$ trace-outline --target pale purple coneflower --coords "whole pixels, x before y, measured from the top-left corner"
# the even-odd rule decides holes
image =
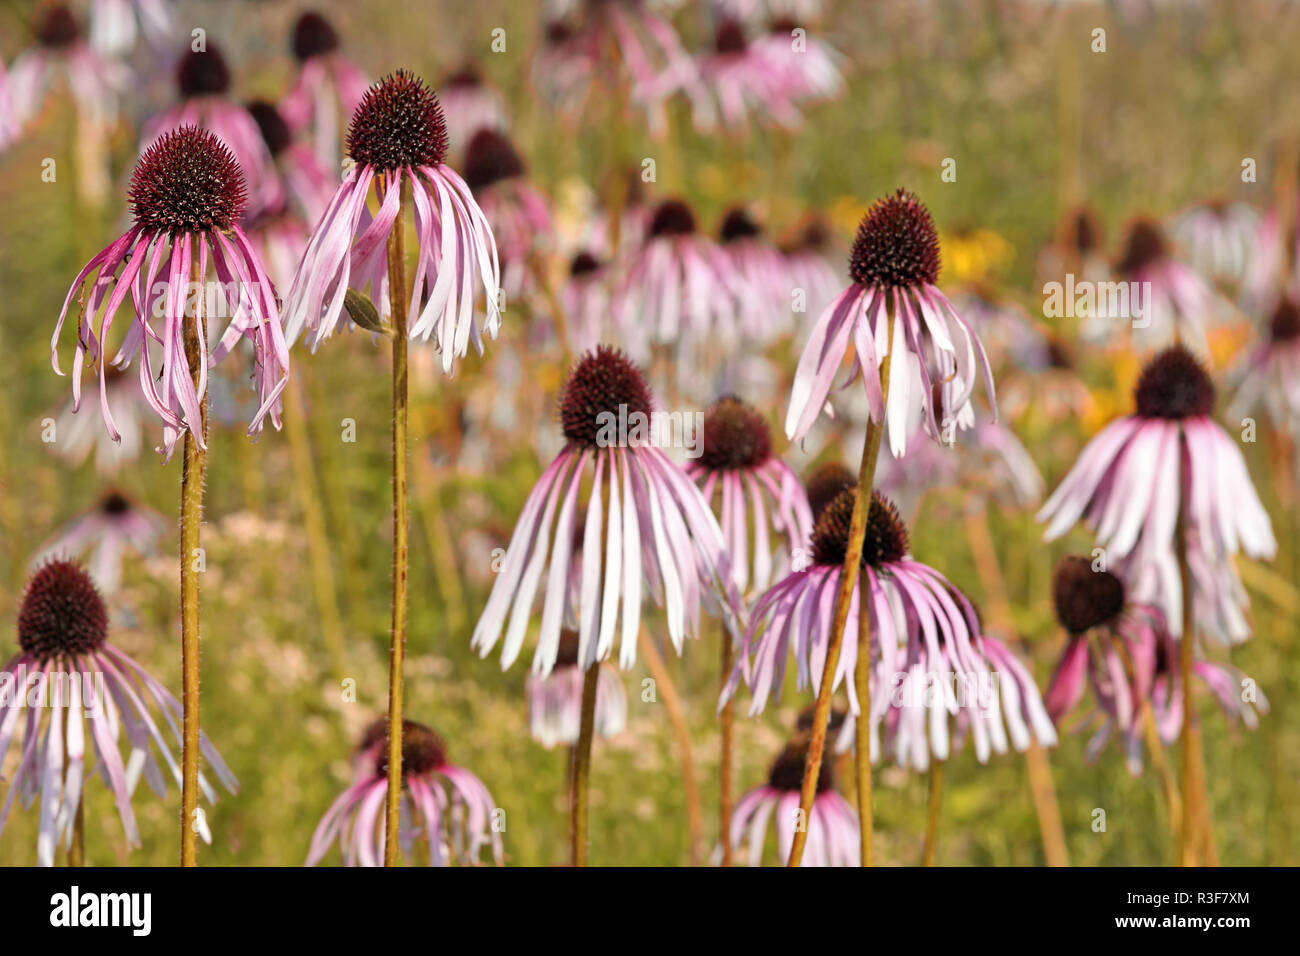
[[[770,820],[775,816],[779,859],[784,860],[789,856],[800,814],[800,794],[808,752],[807,743],[797,740],[787,745],[772,764],[767,782],[746,792],[738,801],[731,819],[728,838],[734,851],[745,853],[750,866],[761,866],[766,832]],[[801,866],[860,866],[860,836],[857,816],[846,800],[835,790],[832,763],[825,760],[820,766],[814,799],[806,822],[807,842]]]
[[[140,847],[141,839],[130,799],[141,776],[161,799],[167,789],[159,757],[178,785],[182,782],[179,766],[152,710],[159,711],[177,744],[181,741],[179,703],[159,682],[107,640],[108,618],[106,606],[87,573],[72,562],[53,560],[39,569],[28,582],[17,617],[19,651],[0,672],[0,764],[22,726],[19,762],[0,810],[0,831],[17,796],[22,795],[26,806],[39,794],[41,803],[37,855],[39,865],[52,866],[57,845],[81,848],[80,808],[87,779],[98,773],[112,792],[129,847]],[[204,734],[199,735],[200,750],[220,783],[233,794],[239,784]],[[204,815],[194,817],[195,830],[209,844],[212,836]],[[197,782],[210,803],[216,801],[216,793],[202,773]],[[118,747],[123,732],[131,749],[124,761]],[[39,688],[41,706],[31,706],[32,688]],[[87,774],[87,756],[95,759]]]
[[[644,360],[653,344],[673,347],[682,375],[693,375],[703,370],[719,349],[724,357],[735,351],[742,341],[742,320],[750,290],[716,243],[698,232],[695,215],[684,201],[671,199],[658,204],[639,244],[627,254],[614,294],[613,317],[634,357]]]
[[[68,522],[42,550],[33,563],[40,565],[50,559],[78,559],[89,555],[88,572],[100,590],[107,594],[114,594],[121,586],[123,555],[130,550],[142,557],[152,556],[160,538],[169,531],[170,523],[161,514],[135,501],[120,491],[110,490],[104,494],[93,508]]]
[[[823,409],[851,342],[855,354],[851,376],[862,376],[871,420],[883,425],[888,414],[891,452],[896,456],[906,452],[907,424],[920,405],[926,408],[932,435],[941,436],[940,422],[951,420],[971,399],[976,377],[981,374],[996,419],[996,402],[991,370],[983,347],[970,324],[958,314],[944,294],[935,286],[940,266],[938,237],[929,211],[913,194],[901,190],[876,202],[861,221],[849,259],[850,286],[829,305],[814,324],[799,361],[785,425],[788,438],[799,442],[805,437]],[[888,395],[882,394],[877,369],[888,354],[893,356]],[[936,383],[943,383],[938,403],[931,401]]]
[[[306,133],[309,137],[318,160],[328,170],[334,170],[343,159],[342,129],[362,101],[368,86],[366,74],[340,52],[340,39],[332,25],[318,12],[306,12],[296,21],[291,38],[291,50],[300,67],[292,85],[280,104],[281,111],[295,136]]]
[[[476,133],[484,129],[502,132],[509,127],[504,99],[496,88],[485,82],[476,64],[468,63],[460,69],[444,78],[437,91],[446,122],[449,142],[453,150],[464,150]]]
[[[742,335],[758,349],[788,332],[791,326],[795,301],[787,263],[781,252],[764,237],[762,228],[742,206],[727,211],[719,225],[718,242],[724,254],[730,261],[735,272],[750,290],[740,321]]]
[[[2,152],[17,139],[21,131],[21,124],[11,94],[9,75],[3,61],[0,59],[0,152]]]
[[[760,59],[770,64],[781,79],[784,94],[793,101],[818,102],[837,98],[845,92],[846,86],[840,67],[843,57],[833,48],[800,22],[788,17],[781,17],[770,22],[766,33],[751,44]]]
[[[18,55],[10,67],[8,90],[15,130],[24,127],[40,112],[49,91],[58,79],[64,82],[83,120],[99,125],[113,122],[117,116],[120,97],[125,90],[128,80],[126,69],[122,64],[104,58],[85,41],[80,25],[71,9],[63,4],[49,4],[37,10],[32,27],[35,45]]]
[[[1040,367],[1044,363],[1046,338],[1020,304],[991,286],[982,284],[973,284],[954,293],[950,298],[958,312],[967,319],[985,347],[992,366],[999,371],[1023,367]]]
[[[1121,568],[1136,600],[1159,604],[1175,636],[1183,633],[1182,592],[1175,537],[1180,511],[1185,515],[1187,557],[1202,600],[1211,599],[1218,610],[1201,618],[1203,624],[1240,617],[1228,604],[1235,600],[1228,562],[1240,549],[1253,558],[1271,557],[1277,550],[1270,520],[1257,495],[1238,444],[1211,418],[1216,393],[1212,381],[1194,356],[1180,345],[1161,352],[1145,366],[1135,390],[1136,413],[1108,424],[1081,452],[1078,460],[1038,514],[1038,520],[1048,522],[1045,539],[1057,539],[1081,519],[1093,530],[1112,567]],[[1244,640],[1240,627],[1215,635],[1224,640]]]
[[[406,719],[401,724],[401,796],[398,841],[403,854],[414,863],[425,855],[430,866],[475,865],[482,862],[482,851],[489,847],[495,864],[504,861],[501,835],[495,820],[496,807],[489,791],[474,773],[448,762],[446,743],[431,728]],[[332,804],[315,829],[305,866],[314,866],[322,861],[337,841],[344,866],[376,867],[384,865],[386,820],[384,813],[388,773],[387,718],[379,718],[366,730],[354,760],[354,781]]]
[[[767,590],[773,576],[785,577],[798,555],[808,549],[813,517],[803,486],[793,471],[772,452],[769,425],[755,409],[734,396],[723,396],[706,410],[699,457],[687,461],[686,473],[700,485],[703,495],[712,506],[717,491],[719,519],[737,590],[742,594]]]
[[[591,251],[583,250],[573,256],[569,266],[568,277],[559,294],[561,306],[567,317],[570,340],[569,347],[578,355],[594,348],[609,336],[610,290],[610,269],[607,263],[602,263]]]
[[[780,250],[784,258],[784,270],[788,287],[786,294],[792,298],[796,292],[803,294],[797,311],[801,313],[812,312],[819,314],[833,301],[843,288],[841,277],[828,257],[832,241],[830,228],[823,218],[814,215],[807,218],[800,225],[796,233],[781,245]]]
[[[257,124],[272,160],[270,175],[277,176],[279,203],[261,208],[245,218],[243,225],[258,250],[272,280],[279,289],[289,289],[313,227],[328,206],[335,187],[335,179],[322,166],[312,151],[304,145],[293,141],[292,133],[277,107],[268,101],[255,99],[247,104],[247,109]]]
[[[74,296],[82,295],[77,315],[77,345],[73,369],[73,408],[79,407],[82,375],[87,360],[99,370],[101,413],[110,437],[121,438],[108,402],[108,332],[129,290],[134,318],[112,363],[122,369],[138,356],[140,387],[146,401],[164,424],[163,455],[169,459],[181,434],[191,429],[199,448],[206,448],[200,413],[210,368],[231,352],[242,337],[251,340],[255,350],[257,387],[261,404],[249,427],[249,435],[258,434],[268,413],[279,428],[279,401],[288,378],[289,354],[280,326],[274,289],[239,220],[246,196],[242,171],[230,152],[208,131],[187,127],[165,133],[138,161],[129,187],[134,221],[129,230],[90,260],[71,285],[51,341],[51,361],[60,375],[57,351],[59,336]],[[185,344],[191,281],[206,292],[211,271],[220,283],[241,290],[232,317],[216,348],[209,353],[207,323],[222,316],[196,316],[199,359],[193,381]],[[81,289],[92,272],[98,272],[88,296]],[[157,365],[150,355],[155,345],[162,353]],[[160,331],[151,320],[163,319]],[[163,291],[154,289],[161,276]]]
[[[579,737],[584,673],[577,665],[579,636],[576,630],[565,629],[561,635],[555,670],[545,676],[529,674],[526,685],[530,733],[543,747],[550,749],[558,744],[571,745],[577,743]],[[626,726],[627,712],[626,694],[618,671],[610,665],[600,665],[595,709],[594,732],[600,736],[613,736],[622,732]]]
[[[1103,232],[1093,212],[1086,206],[1077,206],[1068,211],[1059,224],[1056,237],[1040,251],[1037,261],[1037,272],[1043,281],[1062,281],[1065,274],[1074,274],[1077,278],[1095,282],[1105,281],[1110,276],[1110,266],[1105,256]]]
[[[669,636],[680,654],[684,638],[698,633],[701,607],[716,597],[731,628],[739,610],[721,529],[695,484],[654,442],[649,423],[654,401],[640,370],[621,352],[602,345],[577,360],[561,393],[559,416],[567,443],[530,492],[508,546],[490,596],[470,643],[484,657],[502,640],[501,668],[508,668],[520,655],[541,578],[546,577],[546,590],[532,671],[543,676],[554,669],[574,574],[574,529],[580,507],[585,511],[577,620],[580,637],[579,666],[584,670],[612,655],[618,617],[622,615],[620,665],[627,670],[635,663],[644,587],[666,608]],[[578,499],[589,475],[592,481],[583,506]]]
[[[1268,713],[1270,705],[1264,691],[1258,687],[1255,681],[1233,666],[1204,659],[1196,659],[1192,665],[1193,676],[1200,679],[1218,704],[1230,726],[1242,725],[1251,731],[1258,728],[1260,715]],[[1165,640],[1157,645],[1155,675],[1151,691],[1151,703],[1159,736],[1166,745],[1173,743],[1178,737],[1181,724],[1183,695],[1177,663],[1179,659],[1179,640],[1166,633]]]
[[[371,288],[380,311],[387,312],[388,238],[399,223],[403,191],[409,187],[418,251],[408,310],[409,337],[436,338],[444,372],[451,372],[455,358],[466,356],[470,343],[482,354],[481,330],[475,319],[475,289],[483,285],[486,332],[495,338],[500,322],[498,295],[500,272],[493,234],[464,180],[445,164],[446,128],[436,96],[413,74],[399,70],[370,87],[353,116],[348,135],[348,152],[353,162],[312,235],[284,306],[286,338],[291,342],[306,330],[313,351],[338,327],[347,290]],[[373,215],[367,206],[374,185],[380,206]]]
[[[1162,227],[1152,219],[1136,218],[1127,229],[1122,254],[1112,269],[1112,279],[1130,284],[1137,291],[1129,293],[1130,307],[1121,314],[1110,314],[1109,304],[1099,302],[1082,324],[1082,334],[1094,341],[1105,341],[1113,338],[1116,327],[1133,326],[1132,338],[1137,344],[1159,347],[1172,343],[1185,343],[1201,352],[1205,352],[1207,322],[1217,321],[1228,305],[1196,271],[1174,257]],[[1142,325],[1137,325],[1134,294],[1142,301]]]
[[[699,77],[710,96],[693,95],[692,76],[660,77],[655,86],[657,95],[662,96],[680,89],[691,98],[693,123],[698,131],[710,131],[720,117],[724,129],[733,134],[748,133],[751,118],[788,130],[797,128],[803,119],[794,99],[794,92],[799,79],[793,75],[785,58],[773,59],[763,54],[763,48],[749,43],[744,26],[736,19],[724,18],[715,25],[712,47],[697,57],[696,66]]]
[[[1300,234],[1293,229],[1288,236],[1282,236],[1280,217],[1277,208],[1268,209],[1259,219],[1257,238],[1253,245],[1254,254],[1249,261],[1239,289],[1238,305],[1245,314],[1252,316],[1268,314],[1276,305],[1280,294],[1300,302],[1300,275],[1289,265],[1300,260]]]
[[[742,677],[752,692],[751,715],[761,713],[771,695],[779,698],[789,657],[795,657],[798,689],[820,686],[829,646],[837,592],[850,539],[850,524],[856,493],[855,487],[842,490],[820,513],[812,534],[811,566],[792,572],[757,599],[751,614],[741,659],[724,692],[724,700],[734,694]],[[979,633],[979,623],[967,600],[939,572],[913,559],[908,552],[908,532],[894,505],[880,493],[873,492],[864,532],[861,569],[871,601],[870,615],[871,645],[884,672],[894,673],[904,661],[907,648],[922,647],[937,655],[940,645],[948,646],[963,659],[974,659],[973,642]],[[846,635],[831,686],[832,693],[855,668],[858,654],[858,612],[863,588],[854,588],[844,629]],[[851,680],[848,684],[849,711],[859,714],[858,695]]]
[[[1176,215],[1170,225],[1170,234],[1181,249],[1188,263],[1210,282],[1238,283],[1244,278],[1257,253],[1260,219],[1255,209],[1247,203],[1211,200],[1194,204]]]
[[[142,448],[146,420],[152,415],[152,410],[131,373],[110,364],[105,373],[105,391],[102,399],[112,410],[117,434],[116,438],[89,414],[78,415],[78,400],[70,398],[57,417],[55,425],[57,441],[51,443],[52,449],[69,463],[81,464],[94,452],[96,469],[102,474],[113,474],[124,464],[134,461],[139,455]]]
[[[143,36],[147,45],[154,50],[160,50],[173,37],[175,26],[169,0],[96,0],[91,4],[90,41],[94,48],[106,57],[122,57],[134,50],[138,37]]]
[[[539,256],[547,251],[555,239],[549,200],[526,178],[524,161],[509,138],[498,129],[479,129],[470,139],[464,151],[464,179],[483,214],[495,240],[500,263],[501,287],[509,301],[527,302],[529,297],[539,290],[535,269]]]
[[[175,128],[193,126],[208,130],[228,148],[241,169],[246,185],[248,211],[253,215],[268,207],[275,207],[282,201],[279,178],[274,175],[272,158],[256,122],[245,107],[230,97],[231,75],[224,54],[216,44],[209,42],[203,50],[187,50],[176,66],[176,79],[179,101],[172,107],[148,119],[142,126],[140,151],[143,155],[164,135]]]
[[[1290,296],[1282,296],[1273,309],[1261,341],[1248,353],[1233,374],[1238,387],[1228,407],[1227,416],[1230,421],[1240,421],[1261,406],[1266,410],[1275,427],[1300,435],[1300,304]]]

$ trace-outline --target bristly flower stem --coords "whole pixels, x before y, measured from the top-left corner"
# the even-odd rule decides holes
[[[183,696],[181,849],[181,866],[197,866],[197,838],[199,737],[200,733],[199,654],[200,635],[198,571],[195,564],[199,555],[207,451],[195,440],[194,429],[198,428],[206,446],[207,422],[207,394],[200,398],[200,422],[189,422],[184,435],[180,525],[180,551]],[[201,369],[204,295],[195,296],[193,321],[184,324],[183,341],[189,372],[197,388]],[[190,278],[196,283],[202,282],[195,254]]]
[[[882,421],[869,420],[865,437],[844,563],[840,578],[827,652],[815,707],[801,791],[799,817],[787,865],[794,868],[800,865],[807,838],[807,828],[824,753],[831,698],[852,599],[858,580],[866,525],[883,429],[883,402]],[[858,658],[854,676],[855,691],[859,696],[859,710],[855,723],[856,738],[855,775],[862,845],[861,865],[871,865],[872,803],[870,768],[870,640],[869,601],[861,600],[859,617]],[[880,372],[882,398],[887,400],[892,351],[884,357]],[[892,350],[895,314],[891,303],[888,314],[888,339]]]
[[[392,441],[393,517],[392,604],[387,745],[388,749],[385,839],[385,866],[397,866],[399,855],[399,831],[402,771],[403,667],[407,622],[408,538],[407,459],[408,394],[406,288],[402,198],[399,194],[396,220],[388,240],[387,258],[392,340],[392,392],[393,414]]]

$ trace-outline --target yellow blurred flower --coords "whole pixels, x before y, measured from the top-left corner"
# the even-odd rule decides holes
[[[942,260],[947,279],[959,282],[976,283],[988,281],[1010,263],[1014,255],[1014,248],[1008,240],[998,233],[987,229],[979,229],[969,232],[961,232],[941,235]]]

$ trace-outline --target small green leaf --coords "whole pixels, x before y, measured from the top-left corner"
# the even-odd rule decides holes
[[[387,335],[391,335],[391,331],[384,323],[374,303],[364,293],[352,288],[348,288],[345,294],[344,306],[349,316],[354,323],[361,328],[371,332]]]

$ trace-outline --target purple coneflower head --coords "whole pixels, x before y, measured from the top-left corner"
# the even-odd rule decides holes
[[[730,260],[735,271],[751,292],[740,317],[742,334],[761,346],[787,331],[791,323],[793,299],[793,288],[783,255],[763,237],[763,230],[745,208],[737,207],[727,211],[720,224],[718,240],[723,252]]]
[[[761,712],[770,696],[779,697],[789,655],[795,656],[799,689],[820,684],[829,642],[838,585],[848,547],[856,487],[842,491],[819,515],[811,536],[811,566],[791,573],[763,594],[753,608],[740,660],[723,693],[724,701],[734,693],[742,676],[752,692],[752,714]],[[908,552],[908,530],[891,501],[873,492],[864,531],[861,572],[872,603],[870,622],[873,650],[886,674],[899,671],[900,655],[919,653],[922,647],[937,658],[941,644],[967,660],[976,656],[971,645],[981,631],[974,611],[967,600],[938,572],[912,559]],[[844,632],[846,636],[832,686],[837,687],[856,665],[858,612],[863,587],[854,588]],[[851,713],[860,707],[851,681],[847,688]]]
[[[1098,340],[1113,336],[1116,324],[1131,324],[1143,341],[1159,344],[1190,342],[1200,350],[1204,350],[1206,322],[1222,311],[1224,303],[1195,271],[1174,258],[1163,229],[1154,219],[1138,218],[1129,224],[1121,253],[1112,270],[1116,279],[1138,284],[1136,293],[1143,304],[1141,325],[1131,313],[1137,308],[1130,295],[1131,310],[1121,315],[1110,315],[1109,306],[1100,303],[1083,325],[1085,336]]]
[[[199,409],[207,388],[208,372],[245,338],[253,344],[260,406],[247,431],[258,434],[268,413],[278,429],[280,396],[288,377],[289,355],[280,327],[275,291],[251,243],[238,221],[244,207],[245,189],[241,169],[227,148],[209,131],[186,127],[163,134],[138,160],[129,189],[134,221],[129,230],[90,260],[71,285],[50,343],[53,369],[61,375],[57,353],[58,339],[74,296],[81,293],[73,376],[73,410],[79,408],[82,375],[87,358],[99,371],[101,414],[113,441],[121,439],[108,400],[106,340],[117,310],[130,290],[134,318],[112,363],[123,370],[138,356],[140,388],[147,403],[164,423],[163,455],[169,459],[180,435],[192,426],[196,443],[206,448]],[[191,282],[208,298],[209,267],[222,287],[239,289],[235,303],[224,302],[234,314],[192,316]],[[187,322],[199,324],[194,330],[200,352],[194,382],[186,353]],[[210,322],[230,321],[215,350],[207,351]],[[162,345],[161,367],[155,367],[149,343]],[[81,289],[92,271],[99,273],[87,297]],[[153,290],[165,267],[164,291],[156,296]],[[161,332],[154,327],[155,317],[162,320]]]
[[[181,708],[176,699],[136,663],[108,642],[108,612],[101,596],[86,571],[72,561],[52,560],[40,567],[28,581],[17,616],[18,653],[0,671],[0,765],[23,723],[19,760],[0,811],[0,832],[19,793],[27,806],[40,794],[40,818],[37,851],[38,865],[52,866],[57,845],[70,845],[84,783],[97,773],[112,790],[129,847],[142,845],[130,800],[141,775],[160,798],[167,792],[159,756],[180,788],[180,769],[149,705],[155,703],[179,747]],[[199,750],[225,788],[235,793],[238,783],[202,732]],[[201,772],[198,783],[208,802],[215,802],[215,792]],[[123,729],[131,751],[125,762],[118,748],[119,728]],[[202,814],[197,821],[200,835],[210,844],[212,835]],[[87,773],[87,729],[94,763]]]
[[[120,491],[110,490],[104,494],[94,508],[67,523],[35,560],[39,564],[52,557],[77,558],[89,555],[88,573],[104,593],[113,594],[121,587],[122,557],[129,550],[141,556],[151,556],[162,535],[168,530],[169,524],[161,514],[132,500]]]
[[[674,349],[682,379],[702,377],[714,354],[730,355],[742,340],[743,313],[751,292],[719,245],[699,233],[695,214],[683,200],[669,198],[655,207],[642,241],[630,252],[614,294],[613,317],[634,355],[647,354],[649,345],[669,345]]]
[[[306,133],[310,136],[317,159],[325,169],[334,170],[342,160],[341,130],[345,121],[358,107],[367,89],[366,75],[341,53],[339,36],[329,21],[317,12],[306,12],[296,21],[291,36],[291,50],[299,64],[298,76],[279,106],[295,136]]]
[[[1233,588],[1212,585],[1221,572],[1225,583],[1231,575],[1229,560],[1240,549],[1253,558],[1271,557],[1277,551],[1270,520],[1260,502],[1237,444],[1211,417],[1216,389],[1196,357],[1179,345],[1157,355],[1144,369],[1135,388],[1136,413],[1107,425],[1083,450],[1077,462],[1039,512],[1037,520],[1049,522],[1044,537],[1050,540],[1065,534],[1080,518],[1095,533],[1110,562],[1128,579],[1137,600],[1158,603],[1175,635],[1182,633],[1181,587],[1173,541],[1180,508],[1185,512],[1189,558],[1202,600],[1212,596],[1217,609],[1203,623],[1240,616],[1225,603],[1237,603]]]
[[[64,81],[82,119],[94,124],[109,124],[116,119],[119,100],[129,80],[126,68],[121,64],[104,58],[86,42],[80,23],[70,7],[62,3],[40,5],[32,18],[32,37],[34,44],[15,59],[8,77],[8,98],[12,114],[11,123],[14,135],[37,116],[57,78]]]
[[[861,223],[850,254],[849,271],[853,283],[836,298],[815,323],[799,362],[786,421],[787,437],[798,442],[806,436],[828,399],[834,378],[852,342],[855,356],[851,375],[862,375],[871,419],[884,424],[887,409],[891,451],[896,457],[906,452],[907,423],[925,406],[933,437],[943,434],[940,423],[955,420],[970,400],[976,377],[982,373],[989,400],[997,416],[992,376],[985,350],[970,326],[935,285],[940,267],[939,239],[928,210],[913,194],[900,190],[875,202]],[[888,396],[881,394],[878,367],[888,353],[893,355]],[[930,400],[936,383],[944,383],[939,404]],[[889,333],[889,315],[894,317],[892,342]]]
[[[849,468],[838,462],[831,461],[819,466],[806,476],[804,486],[814,522],[819,519],[825,508],[845,490],[856,487],[856,477]]]
[[[696,485],[658,446],[652,395],[640,370],[622,353],[602,345],[577,360],[561,393],[558,417],[567,443],[530,493],[514,531],[487,604],[470,643],[485,657],[503,636],[502,667],[507,669],[520,654],[543,571],[547,584],[532,672],[545,676],[555,667],[562,627],[575,583],[578,595],[579,666],[584,669],[611,655],[617,618],[621,612],[621,666],[626,670],[635,663],[643,587],[665,608],[670,636],[679,654],[684,637],[698,632],[701,605],[716,598],[731,629],[740,611],[721,530]],[[573,559],[578,510],[584,510],[580,565]],[[585,506],[578,502],[590,475]]]
[[[1250,204],[1216,199],[1195,204],[1176,216],[1171,225],[1171,234],[1184,251],[1190,265],[1210,281],[1241,282],[1256,256],[1259,237],[1260,217]]]
[[[446,129],[436,95],[415,75],[401,69],[370,87],[354,113],[348,135],[348,150],[353,162],[312,235],[284,307],[286,335],[291,342],[308,330],[313,351],[339,324],[347,288],[370,289],[382,312],[387,310],[387,238],[398,223],[403,204],[412,207],[418,251],[408,310],[411,338],[436,339],[444,371],[450,373],[456,358],[466,356],[470,343],[482,354],[482,334],[474,315],[475,287],[483,285],[486,331],[495,338],[500,324],[498,297],[500,271],[493,233],[464,180],[442,162],[446,152]],[[373,183],[378,194],[380,207],[373,216],[367,206]],[[404,190],[410,193],[409,205],[400,200]]]
[[[712,129],[719,114],[726,129],[734,133],[747,133],[751,115],[764,122],[786,129],[796,129],[803,120],[795,102],[802,89],[802,76],[795,72],[789,58],[767,56],[767,47],[749,42],[744,25],[736,18],[722,17],[715,26],[712,47],[696,58],[698,77],[709,96],[700,96],[690,74],[682,74],[670,80],[666,76],[656,89],[660,95],[681,90],[692,100],[694,126],[703,132]]]
[[[476,64],[469,63],[445,78],[438,88],[439,101],[443,109],[451,143],[458,149],[463,149],[477,132],[484,129],[502,131],[507,128],[506,109],[501,95],[484,81]]]
[[[809,745],[800,739],[787,745],[772,763],[766,783],[745,793],[737,803],[730,822],[729,837],[734,850],[747,850],[749,866],[761,866],[768,821],[775,815],[779,857],[782,861],[788,857],[800,816],[800,794]],[[856,814],[834,787],[833,761],[825,760],[820,767],[814,800],[808,816],[806,844],[801,866],[858,866],[860,861],[860,833]]]
[[[528,675],[527,688],[530,733],[543,747],[550,749],[558,744],[569,745],[576,743],[579,738],[584,670],[578,666],[579,638],[577,631],[565,628],[561,634],[555,668],[548,676]],[[594,729],[598,736],[613,736],[622,732],[626,726],[627,702],[622,682],[615,668],[601,665],[598,677]]]
[[[1254,681],[1237,668],[1197,657],[1192,664],[1192,674],[1201,680],[1210,691],[1230,725],[1235,727],[1239,723],[1251,731],[1258,728],[1260,715],[1269,713],[1269,703],[1267,697]],[[1166,746],[1172,746],[1182,732],[1183,691],[1178,661],[1180,651],[1179,640],[1167,634],[1165,639],[1157,644],[1155,671],[1151,692],[1151,703],[1158,734]]]
[[[704,498],[711,503],[718,491],[719,519],[738,592],[766,590],[774,573],[783,577],[793,564],[793,554],[806,551],[813,518],[804,490],[795,473],[772,453],[770,429],[762,414],[735,396],[723,396],[706,411],[699,457],[688,462],[686,472],[700,485]],[[779,537],[773,558],[773,531]]]
[[[609,334],[608,323],[611,300],[608,285],[608,264],[600,260],[592,251],[585,249],[576,253],[570,261],[567,279],[560,292],[560,300],[569,322],[570,346],[578,355],[594,348]]]
[[[154,51],[161,50],[174,34],[174,20],[166,0],[100,0],[91,5],[90,44],[105,57],[123,57],[135,48],[138,37],[142,34],[146,42]]]
[[[789,16],[783,16],[771,21],[764,35],[755,41],[753,45],[758,56],[772,67],[774,73],[780,76],[785,95],[794,103],[804,101],[817,102],[837,98],[845,92],[846,84],[839,68],[843,57],[828,44]]]
[[[1228,420],[1240,421],[1262,405],[1277,428],[1300,432],[1300,305],[1294,297],[1284,294],[1270,312],[1267,328],[1263,332],[1262,339],[1243,359],[1234,373],[1237,389],[1227,411]]]
[[[483,848],[491,846],[493,860],[499,865],[503,862],[502,840],[493,818],[497,811],[489,791],[473,773],[448,762],[446,742],[430,727],[405,719],[402,724],[402,787],[398,843],[408,860],[426,854],[429,866],[472,865],[480,863]],[[331,805],[314,832],[306,864],[313,867],[323,860],[335,841],[339,844],[345,866],[382,866],[385,827],[384,808],[387,789],[388,754],[386,718],[379,718],[368,727],[357,750],[355,765],[356,779]]]
[[[504,133],[494,129],[481,129],[470,139],[465,151],[464,179],[483,212],[495,238],[501,263],[501,283],[508,298],[519,299],[536,291],[530,260],[547,249],[552,239],[552,219],[547,199],[525,179],[525,164],[514,145]]]
[[[105,371],[105,391],[107,404],[112,408],[118,435],[117,441],[89,415],[78,415],[75,400],[70,397],[56,419],[57,442],[51,443],[51,449],[73,465],[81,464],[94,452],[96,469],[102,474],[113,474],[124,464],[134,461],[142,449],[145,424],[152,411],[132,375],[126,371],[111,365]]]

